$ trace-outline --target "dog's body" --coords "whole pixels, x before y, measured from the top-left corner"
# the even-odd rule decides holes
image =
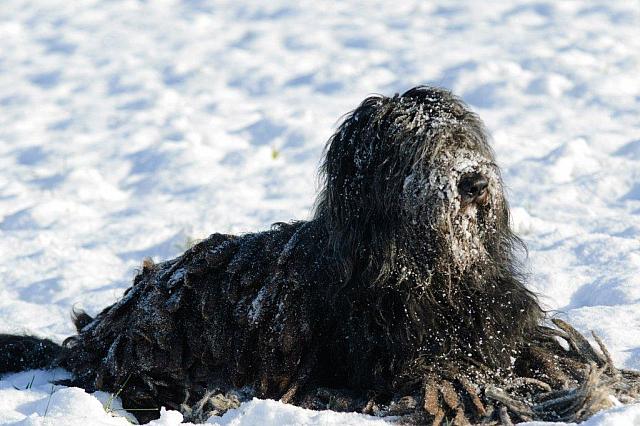
[[[347,389],[362,394],[386,395],[387,399],[424,388],[425,378],[447,371],[468,372],[470,367],[493,371],[509,371],[521,350],[539,334],[543,314],[535,299],[521,281],[513,251],[522,245],[511,232],[501,180],[481,122],[459,99],[442,89],[419,87],[392,98],[377,96],[368,98],[346,118],[329,142],[323,169],[325,181],[312,221],[277,224],[269,231],[241,236],[214,234],[175,259],[155,265],[147,261],[122,299],[92,319],[81,313],[77,319],[79,333],[66,341],[55,362],[75,373],[75,383],[87,389],[117,390],[128,408],[191,405],[210,392],[224,392],[243,387],[256,396],[298,402],[312,389],[322,387]],[[5,369],[16,369],[11,360],[0,360]],[[429,411],[428,392],[423,405]]]

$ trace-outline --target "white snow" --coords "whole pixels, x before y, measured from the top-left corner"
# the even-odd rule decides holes
[[[536,0],[484,2],[468,1],[341,2],[154,0],[41,0],[3,0],[0,13],[0,332],[29,333],[61,340],[73,332],[68,313],[74,304],[94,314],[120,296],[146,255],[160,261],[177,255],[192,241],[216,231],[234,233],[266,229],[272,222],[308,218],[316,189],[316,171],[323,145],[340,117],[371,93],[393,94],[424,82],[449,87],[471,104],[490,128],[512,208],[514,226],[529,245],[530,288],[544,295],[543,302],[585,332],[596,330],[620,366],[640,369],[640,33],[640,2],[621,0],[566,1]],[[123,411],[103,409],[109,395],[91,395],[78,389],[50,386],[52,372],[38,371],[6,376],[0,382],[0,423],[73,425],[78,424],[129,424],[125,419],[109,414]],[[212,422],[222,424],[364,424],[377,420],[353,415],[308,411],[271,401],[252,401]],[[586,422],[589,426],[640,424],[640,405],[612,409]],[[178,424],[182,416],[168,410],[156,424]]]
[[[318,411],[304,409],[290,405],[282,404],[276,401],[254,399],[243,404],[239,409],[230,411],[219,417],[211,417],[207,422],[219,426],[264,425],[294,425],[298,424],[311,425],[335,425],[352,426],[385,425],[389,423],[379,418],[355,413],[338,413],[330,410]]]

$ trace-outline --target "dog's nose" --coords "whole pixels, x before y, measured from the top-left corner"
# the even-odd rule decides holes
[[[459,183],[458,190],[464,202],[469,202],[483,198],[486,193],[486,190],[488,186],[488,180],[481,174],[476,172],[463,175]]]

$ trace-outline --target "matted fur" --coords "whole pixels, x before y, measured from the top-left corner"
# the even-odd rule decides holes
[[[126,407],[177,408],[193,405],[204,396],[242,388],[249,395],[311,405],[309,397],[319,388],[344,389],[352,395],[390,400],[403,395],[421,395],[426,379],[453,371],[467,375],[480,370],[506,375],[529,342],[539,339],[543,314],[533,294],[523,285],[516,253],[525,247],[509,228],[509,212],[500,175],[482,122],[462,101],[444,89],[421,86],[394,97],[370,96],[348,115],[328,142],[322,172],[324,183],[311,221],[275,224],[269,231],[239,236],[214,234],[179,257],[156,265],[147,261],[122,299],[92,318],[83,313],[77,318],[78,334],[66,340],[57,363],[75,373],[74,383],[90,390],[118,391]],[[488,183],[484,203],[467,203],[459,192],[460,179],[474,172],[484,176]],[[428,412],[428,391],[423,404]],[[531,369],[539,368],[527,357]]]
[[[115,390],[128,381],[121,395],[137,406],[177,405],[189,399],[197,400],[204,390],[252,387],[258,397],[279,398],[295,384],[393,392],[399,381],[423,376],[425,367],[439,361],[454,362],[471,358],[495,368],[508,366],[514,350],[541,320],[541,311],[531,293],[521,284],[513,251],[521,245],[509,228],[508,211],[499,175],[481,120],[448,91],[420,86],[396,97],[371,96],[349,114],[329,141],[322,170],[325,183],[312,221],[275,225],[272,231],[238,236],[214,234],[177,259],[144,268],[122,300],[108,308],[66,342],[67,354],[61,364],[72,370],[85,387]],[[482,171],[491,179],[487,206],[462,209],[457,187],[459,177],[466,171]]]

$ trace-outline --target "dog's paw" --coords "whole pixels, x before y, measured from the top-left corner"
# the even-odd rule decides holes
[[[211,392],[207,392],[202,398],[192,405],[182,404],[180,408],[186,422],[196,423],[205,423],[209,417],[215,415],[219,416],[224,414],[227,410],[239,408],[241,400],[238,394],[234,392],[223,393]]]
[[[476,423],[486,418],[489,413],[479,397],[479,391],[465,376],[453,376],[444,378],[435,376],[428,376],[425,381],[424,391],[423,408],[430,416],[433,425],[439,425],[443,423],[457,425],[468,425]]]

